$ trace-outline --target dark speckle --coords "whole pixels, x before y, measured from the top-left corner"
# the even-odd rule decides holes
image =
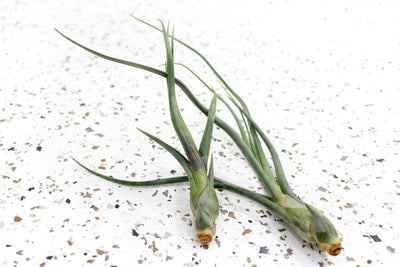
[[[66,203],[69,204],[71,203],[71,200],[70,199],[66,199]]]
[[[80,106],[85,106],[85,103],[81,103]]]
[[[12,147],[8,148],[8,151],[14,151],[15,149],[15,147]]]
[[[252,220],[248,220],[249,223],[252,223]]]
[[[385,160],[383,158],[381,159],[376,159],[377,162],[381,162],[381,163]]]
[[[381,242],[382,240],[377,236],[379,235],[370,235],[371,238],[376,242]]]
[[[12,247],[12,245],[10,245],[6,244],[6,247]]]
[[[337,175],[333,175],[333,177],[337,179],[339,177]]]
[[[289,155],[291,155],[293,154],[285,149],[282,149],[281,152],[286,153]]]
[[[47,256],[46,259],[48,260],[50,260],[54,257],[52,256]]]
[[[36,149],[36,151],[40,152],[42,149],[42,147],[41,146],[37,146]]]
[[[116,208],[118,209],[120,206],[119,204],[116,204],[115,207]]]
[[[32,191],[36,188],[32,187],[31,187],[27,190],[30,191]]]
[[[176,172],[176,170],[171,170],[170,172],[171,174],[175,174]]]
[[[132,229],[132,235],[136,237],[139,236],[139,235],[135,229]]]
[[[372,260],[367,260],[367,263],[370,264],[372,263]]]
[[[262,254],[267,254],[268,253],[268,249],[265,245],[264,247],[260,247],[259,253]]]

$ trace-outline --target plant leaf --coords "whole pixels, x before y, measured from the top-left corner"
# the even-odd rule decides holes
[[[214,94],[217,95],[218,99],[223,102],[223,104],[227,107],[234,119],[237,125],[239,130],[242,137],[242,140],[246,142],[250,148],[249,140],[243,126],[240,121],[238,117],[234,111],[231,107],[225,100],[221,95],[220,95],[200,78],[195,72],[185,65],[180,63],[176,63],[174,64],[179,65],[185,68],[190,72],[209,90]]]
[[[268,149],[271,155],[274,165],[277,178],[279,185],[281,189],[284,194],[287,194],[296,199],[300,200],[290,187],[285,176],[283,168],[279,158],[279,156],[272,143],[271,142],[258,125],[253,119],[244,112],[241,108],[237,106],[243,113],[246,117],[248,120],[253,126],[264,142]]]
[[[210,152],[210,148],[212,136],[214,122],[216,110],[217,97],[218,96],[214,95],[210,105],[206,126],[203,135],[200,145],[199,150],[200,155],[207,170],[207,168],[208,159]]]
[[[174,71],[173,48],[173,41],[170,46],[169,39],[169,35],[165,28],[163,22],[162,25],[164,38],[167,57],[166,71],[167,73],[168,95],[169,101],[170,112],[172,123],[182,145],[188,158],[191,169],[197,171],[203,168],[203,162],[200,155],[198,151],[195,143],[180,113],[176,98],[175,89],[175,76]]]
[[[138,128],[138,130],[152,139],[160,145],[170,153],[180,164],[184,169],[187,175],[191,178],[193,177],[189,162],[188,161],[181,153],[174,148],[155,136],[152,135]]]
[[[71,159],[77,163],[79,165],[90,173],[95,175],[108,181],[110,181],[118,184],[130,186],[147,186],[160,185],[176,183],[187,182],[188,180],[188,176],[180,176],[176,177],[159,179],[144,181],[131,181],[113,178],[114,177],[107,176],[97,172],[87,167],[81,163],[76,160],[75,158],[71,157]]]
[[[280,216],[283,218],[287,218],[287,212],[282,208],[279,205],[275,204],[273,198],[268,196],[253,192],[240,186],[230,183],[222,179],[216,177],[212,180],[214,181],[213,187],[217,189],[225,189],[246,197],[258,202],[272,211],[276,212]],[[182,176],[167,178],[162,178],[154,180],[142,181],[129,181],[118,179],[104,175],[90,169],[79,162],[75,159],[71,157],[75,162],[90,173],[95,175],[99,177],[118,184],[130,186],[149,186],[171,184],[186,182],[188,181],[188,176]],[[211,161],[210,163],[210,171],[211,169]]]

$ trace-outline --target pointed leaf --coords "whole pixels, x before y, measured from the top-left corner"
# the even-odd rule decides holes
[[[167,57],[166,69],[168,76],[167,75],[168,92],[170,112],[172,123],[177,134],[188,158],[191,168],[196,171],[201,169],[203,167],[203,163],[200,155],[198,151],[195,143],[180,113],[176,98],[175,89],[175,76],[174,72],[173,49],[169,42],[169,35],[165,28],[163,24],[162,25],[164,38]]]
[[[210,186],[214,187],[214,162],[213,155],[211,155],[210,165],[208,175],[209,182]]]
[[[162,185],[166,184],[179,183],[188,181],[188,176],[180,176],[176,177],[159,179],[144,181],[131,181],[118,179],[108,176],[99,173],[85,166],[72,157],[70,158],[77,163],[79,165],[90,173],[95,175],[108,181],[110,181],[118,184],[130,186],[145,186]]]
[[[123,185],[132,186],[146,186],[161,185],[188,182],[188,176],[182,176],[167,178],[163,178],[154,180],[142,181],[130,181],[118,179],[108,176],[99,173],[85,166],[79,162],[75,159],[71,157],[75,162],[90,173],[95,175],[108,181]],[[279,211],[279,206],[275,204],[271,198],[265,195],[260,194],[256,193],[244,188],[237,185],[232,184],[219,178],[214,178],[215,181],[214,186],[215,188],[224,189],[235,192],[240,195],[248,197],[264,205],[273,211]],[[280,212],[277,213],[280,214]]]
[[[285,176],[283,168],[279,158],[279,156],[272,143],[271,142],[258,125],[253,119],[244,112],[241,108],[237,106],[246,117],[260,136],[262,140],[263,140],[269,151],[271,155],[274,165],[277,178],[280,187],[283,193],[287,194],[296,199],[299,199],[290,187]]]
[[[207,170],[208,157],[209,157],[211,141],[212,137],[213,128],[215,117],[216,109],[217,97],[215,94],[211,102],[208,114],[208,117],[206,125],[200,145],[199,150],[199,152],[202,158],[204,165]]]
[[[170,153],[180,164],[184,169],[186,173],[189,177],[192,177],[192,173],[188,160],[178,151],[174,148],[169,145],[160,139],[138,128],[138,130],[149,137],[160,145]]]
[[[195,72],[185,65],[180,63],[176,63],[174,64],[179,65],[185,68],[190,72],[207,88],[214,94],[217,95],[218,99],[223,102],[223,104],[227,107],[234,119],[238,127],[243,140],[244,141],[248,144],[249,148],[250,146],[249,141],[245,131],[244,130],[243,126],[240,121],[236,114],[229,104],[225,101],[225,99],[221,97],[218,93],[202,80]]]

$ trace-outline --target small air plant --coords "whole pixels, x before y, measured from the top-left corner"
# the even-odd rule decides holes
[[[241,150],[269,194],[265,195],[256,193],[237,185],[232,184],[216,177],[214,179],[214,187],[233,191],[256,201],[278,214],[293,231],[301,238],[311,243],[316,243],[320,250],[325,251],[334,256],[339,255],[342,248],[340,240],[333,224],[316,208],[306,203],[295,194],[288,184],[277,152],[271,142],[252,118],[249,109],[242,99],[226,82],[211,65],[204,56],[187,44],[177,39],[172,35],[168,36],[195,53],[202,59],[215,75],[225,90],[230,101],[239,112],[241,120],[232,107],[223,97],[218,94],[192,71],[186,67],[195,76],[226,106],[234,118],[239,129],[239,133],[221,119],[213,114],[213,108],[208,109],[197,99],[186,85],[178,79],[174,79],[174,83],[179,86],[197,108],[210,119],[212,115],[214,123],[226,132]],[[151,72],[167,79],[169,88],[172,84],[171,75],[168,70],[172,66],[167,64],[167,73],[151,67],[107,56],[86,47],[63,35],[65,38],[89,52],[105,59]],[[175,177],[141,182],[121,180],[109,177],[91,170],[78,162],[84,168],[95,175],[120,184],[140,186],[167,184],[189,181],[192,185],[190,173],[186,176]],[[274,167],[273,173],[262,146],[261,139],[267,148],[272,159]],[[141,22],[167,35],[164,28],[160,29],[144,21],[134,17]],[[188,168],[184,166],[186,173]]]
[[[166,67],[169,103],[171,119],[174,128],[185,151],[187,160],[178,152],[160,140],[146,133],[144,133],[150,137],[170,152],[175,154],[185,171],[188,177],[190,185],[190,205],[194,218],[194,223],[197,237],[201,243],[208,244],[215,233],[215,220],[217,219],[219,211],[219,205],[214,186],[214,181],[213,158],[211,158],[208,175],[207,174],[207,165],[210,152],[210,148],[214,121],[216,109],[216,104],[217,98],[214,96],[211,103],[205,130],[198,151],[194,141],[180,113],[176,99],[175,90],[174,57],[173,36],[170,43],[170,37],[163,24],[162,25],[163,33],[167,57]]]
[[[160,139],[144,131],[139,129],[143,133],[156,142],[174,156],[181,165],[185,171],[190,184],[190,205],[194,218],[194,224],[197,238],[203,244],[208,244],[212,239],[215,232],[215,222],[219,213],[219,205],[217,196],[214,187],[214,182],[213,157],[211,157],[207,175],[207,166],[210,152],[210,148],[216,108],[217,97],[215,95],[211,101],[210,110],[206,125],[199,149],[197,149],[196,145],[183,119],[179,110],[176,98],[175,88],[173,37],[170,44],[170,38],[168,32],[162,23],[163,33],[167,57],[166,66],[169,106],[171,119],[173,126],[186,154],[187,159],[178,151]]]

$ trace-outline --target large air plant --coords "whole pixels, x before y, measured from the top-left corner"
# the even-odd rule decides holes
[[[300,238],[312,243],[316,243],[319,249],[335,256],[341,252],[341,242],[333,225],[318,209],[304,202],[292,191],[286,179],[278,154],[270,141],[253,119],[247,106],[240,96],[232,89],[207,60],[204,56],[190,46],[170,35],[162,28],[158,28],[144,21],[134,18],[155,29],[163,32],[165,39],[171,38],[192,51],[202,59],[215,75],[227,93],[231,104],[218,94],[192,71],[188,68],[214,95],[213,103],[216,96],[227,107],[234,118],[239,129],[239,133],[216,115],[214,119],[215,103],[208,109],[199,101],[182,81],[171,77],[172,61],[167,59],[167,68],[166,72],[147,66],[128,61],[110,57],[90,49],[76,42],[62,34],[65,38],[89,52],[105,59],[151,72],[167,79],[170,92],[174,83],[179,86],[196,107],[208,117],[208,123],[212,120],[229,135],[243,153],[259,179],[270,195],[265,195],[253,192],[240,186],[232,184],[219,178],[214,177],[214,187],[230,190],[254,200],[260,203],[280,216],[290,228],[296,232]],[[176,183],[189,180],[191,187],[193,182],[191,175],[193,166],[181,163],[186,172],[187,176],[160,179],[143,182],[120,180],[93,171],[78,162],[84,168],[90,172],[107,180],[127,185],[143,186]],[[274,172],[271,168],[263,148],[262,141],[267,148],[272,159]],[[173,151],[161,141],[151,137],[170,152]],[[185,149],[190,163],[192,154],[188,153]],[[208,179],[212,176],[212,163]],[[207,165],[203,159],[204,169]],[[182,138],[178,135],[182,143]],[[170,99],[171,103],[171,94],[169,94]],[[200,157],[202,152],[200,148]]]

